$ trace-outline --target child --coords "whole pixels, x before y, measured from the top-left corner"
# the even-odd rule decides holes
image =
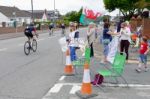
[[[148,41],[147,43],[147,39],[144,35],[142,38],[142,43],[141,41],[140,46],[139,55],[140,53],[139,58],[139,64],[137,69],[136,70],[137,72],[141,72],[142,64],[144,65],[145,71],[146,73],[148,69],[147,66],[147,55],[149,50]]]

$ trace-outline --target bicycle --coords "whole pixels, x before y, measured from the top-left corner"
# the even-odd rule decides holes
[[[36,52],[37,48],[37,43],[36,39],[33,39],[32,43],[31,45],[31,41],[26,41],[24,45],[24,52],[27,56],[28,55],[30,54],[30,50],[33,50],[31,51]]]
[[[61,35],[62,37],[65,36],[65,29],[62,29],[62,34]]]
[[[49,36],[53,35],[54,30],[52,28],[49,33]]]

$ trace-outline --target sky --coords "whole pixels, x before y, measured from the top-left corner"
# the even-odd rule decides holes
[[[104,7],[103,0],[55,0],[55,8],[59,10],[61,14],[64,14],[70,11],[80,11],[78,10],[82,7],[88,7],[88,8],[96,10],[102,13],[106,13],[106,11]],[[0,5],[5,6],[15,6],[22,10],[31,10],[31,0],[0,0]],[[49,10],[53,10],[54,8],[54,0],[33,0],[34,6],[33,5],[34,10],[42,10],[46,9]]]

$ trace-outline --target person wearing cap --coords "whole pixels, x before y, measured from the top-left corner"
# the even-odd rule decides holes
[[[110,24],[108,20],[104,20],[103,33],[103,40],[102,41],[104,49],[103,52],[104,57],[103,61],[106,62],[107,62],[107,58],[106,60],[109,50],[108,49],[108,44],[111,42],[112,38],[111,34],[109,32]]]

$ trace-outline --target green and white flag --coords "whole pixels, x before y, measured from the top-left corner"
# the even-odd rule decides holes
[[[80,23],[83,25],[87,25],[91,22],[97,21],[95,20],[102,15],[100,14],[102,13],[92,10],[93,9],[84,8],[83,7],[82,15],[80,17]]]

